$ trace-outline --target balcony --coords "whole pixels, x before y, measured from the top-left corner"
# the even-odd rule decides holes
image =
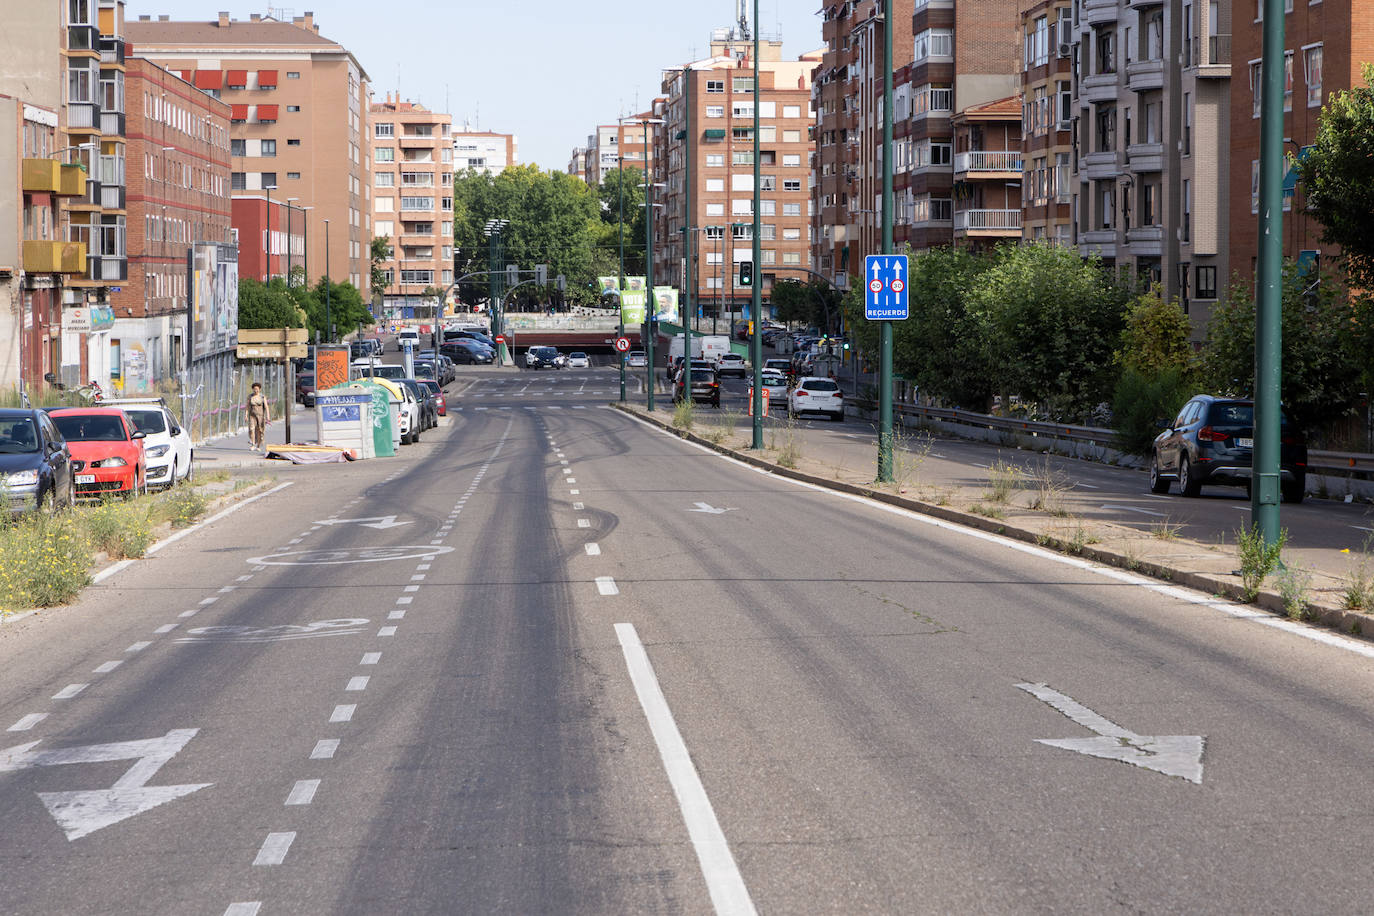
[[[124,113],[103,111],[100,116],[100,129],[102,134],[113,137],[123,137],[125,132],[126,117]]]
[[[99,124],[100,114],[98,105],[92,102],[70,101],[67,107],[67,128],[69,132],[92,133],[100,133]]]
[[[24,159],[22,169],[23,192],[33,193],[50,193],[66,197],[79,197],[85,193],[86,172],[80,165],[65,165],[54,159]]]
[[[1156,225],[1133,227],[1126,232],[1126,242],[1132,254],[1136,256],[1155,257],[1162,256],[1162,247],[1164,231],[1162,226]]]
[[[1118,19],[1118,5],[1116,0],[1082,0],[1081,11],[1081,23],[1089,27],[1113,23]]]
[[[1162,89],[1164,84],[1164,59],[1135,60],[1127,65],[1127,86],[1130,91],[1141,92]]]
[[[1206,50],[1199,65],[1198,74],[1199,78],[1229,78],[1231,71],[1231,34],[1218,34],[1208,36],[1205,46]],[[1203,43],[1198,42],[1200,50]]]
[[[1083,77],[1080,82],[1079,97],[1081,102],[1090,103],[1097,103],[1108,102],[1116,100],[1118,93],[1118,84],[1116,71],[1097,73]]]
[[[1023,161],[1019,151],[972,151],[956,153],[954,161],[954,173],[972,178],[981,178],[1011,180],[1019,180],[1022,176]]]
[[[100,52],[100,33],[97,27],[90,25],[74,25],[67,28],[68,37],[67,48],[68,52],[92,52],[93,56],[98,56]]]
[[[1085,255],[1093,254],[1106,259],[1114,260],[1117,256],[1117,237],[1115,228],[1100,228],[1079,233],[1079,252]]]
[[[124,210],[126,206],[126,188],[122,185],[103,184],[100,196],[102,210]]]
[[[48,273],[81,274],[86,271],[86,247],[84,243],[76,242],[23,240],[22,257],[24,270],[29,273]]]
[[[443,144],[438,138],[430,136],[426,137],[407,136],[403,136],[399,138],[399,146],[404,149],[431,149]]]
[[[1020,237],[1021,231],[1022,213],[1020,209],[975,209],[955,211],[954,216],[954,229],[956,233],[962,232],[970,236],[987,237]]]
[[[1163,171],[1163,143],[1154,143],[1138,143],[1129,145],[1127,149],[1128,167],[1130,171],[1138,173],[1150,173]]]
[[[1115,152],[1109,150],[1085,154],[1080,158],[1080,170],[1082,177],[1091,180],[1115,179],[1120,171],[1117,164]]]
[[[1163,0],[1127,0],[1127,5],[1131,10],[1142,11],[1155,7],[1163,5]]]
[[[126,61],[126,43],[122,38],[102,36],[99,43],[102,64],[119,65],[124,65]]]

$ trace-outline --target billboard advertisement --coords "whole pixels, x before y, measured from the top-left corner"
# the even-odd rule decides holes
[[[188,253],[188,295],[189,357],[194,361],[236,348],[238,327],[238,250],[236,246],[208,242],[196,242]]]
[[[620,293],[621,316],[621,324],[626,327],[637,326],[645,322],[647,296],[646,295],[646,278],[642,276],[625,276],[626,289]],[[602,296],[616,293],[617,277],[598,277]]]
[[[656,304],[655,316],[657,320],[675,323],[679,321],[679,292],[676,288],[667,286],[656,286],[653,291]]]

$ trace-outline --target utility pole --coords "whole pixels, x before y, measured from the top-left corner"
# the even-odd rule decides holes
[[[332,282],[330,278],[329,259],[330,252],[329,247],[329,237],[330,219],[325,219],[326,244],[325,249],[326,262],[325,269],[325,296],[326,314],[325,343],[331,343],[333,327],[331,313],[331,302]]]
[[[750,351],[753,364],[752,408],[752,449],[762,450],[764,446],[763,432],[761,368],[762,361],[761,320],[761,295],[762,279],[759,269],[761,265],[760,126],[759,33],[759,0],[754,0],[753,7],[753,198],[752,250],[753,270],[751,319],[753,328],[750,344]]]
[[[693,239],[692,222],[692,174],[693,170],[692,147],[692,71],[690,63],[682,71],[684,101],[685,151],[683,159],[684,173],[682,241],[685,267],[684,289],[680,308],[683,332],[684,376],[684,395],[690,400],[691,334],[691,318],[693,313],[694,291],[694,272],[691,253]]]
[[[1254,440],[1251,495],[1252,524],[1257,525],[1266,545],[1276,544],[1280,533],[1280,451],[1282,244],[1283,111],[1285,87],[1284,36],[1285,0],[1263,0],[1261,90],[1261,131],[1260,186],[1255,343]]]
[[[617,337],[623,337],[625,332],[624,319],[623,293],[625,288],[624,217],[624,157],[619,140],[623,137],[623,121],[618,121],[618,142],[617,146],[618,162],[619,235],[619,263],[617,283],[617,306],[619,314]],[[620,403],[626,403],[626,354],[619,352],[619,363]]]
[[[655,410],[654,393],[655,383],[654,344],[657,303],[654,291],[653,260],[653,193],[654,183],[650,168],[650,160],[647,132],[649,121],[644,119],[640,121],[643,129],[643,140],[645,151],[645,228],[646,312],[645,316],[647,369],[647,409],[651,413]]]
[[[893,132],[893,112],[892,33],[891,0],[884,0],[881,25],[883,40],[882,182],[881,228],[883,254],[893,254],[893,169],[892,154]],[[880,372],[879,377],[879,448],[877,478],[878,482],[891,482],[893,478],[893,410],[892,396],[893,380],[893,346],[891,321],[879,321]]]

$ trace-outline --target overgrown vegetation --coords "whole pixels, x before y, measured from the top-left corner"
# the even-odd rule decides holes
[[[1282,529],[1274,543],[1267,543],[1258,525],[1253,525],[1248,529],[1237,529],[1237,546],[1241,567],[1242,587],[1245,601],[1252,602],[1258,597],[1260,587],[1279,563],[1282,550],[1287,541],[1287,529]]]

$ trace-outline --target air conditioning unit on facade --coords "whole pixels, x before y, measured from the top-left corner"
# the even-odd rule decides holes
[[[1062,59],[1071,57],[1071,45],[1068,43],[1059,43],[1057,49],[1057,57]]]

